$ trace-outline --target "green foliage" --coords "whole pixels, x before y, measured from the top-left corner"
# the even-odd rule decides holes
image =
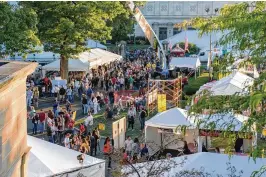
[[[20,55],[24,56],[32,52],[36,52],[35,47],[40,44],[40,42],[36,35],[37,29],[36,27],[37,23],[37,14],[32,9],[26,8],[21,8],[17,6],[11,5],[6,2],[0,2],[0,22],[1,20],[0,26],[1,30],[0,31],[0,57],[7,55],[14,55],[16,52]]]
[[[265,63],[266,39],[266,22],[265,24],[266,15],[265,11],[266,7],[266,2],[262,1],[258,1],[251,4],[250,2],[244,2],[233,5],[227,5],[222,8],[219,16],[211,18],[202,18],[198,17],[189,21],[187,21],[177,26],[182,27],[192,26],[200,30],[200,35],[217,31],[226,32],[219,42],[222,45],[228,45],[237,44],[235,47],[235,51],[242,53],[249,50],[248,62],[254,64]],[[234,96],[211,96],[210,93],[204,93],[201,97],[197,104],[193,105],[191,108],[190,113],[197,114],[201,114],[205,109],[212,110],[210,114],[217,113],[221,113],[225,114],[229,112],[241,114],[245,111],[250,110],[250,115],[248,120],[242,128],[241,132],[249,132],[254,130],[254,125],[256,125],[256,131],[260,134],[266,123],[265,119],[266,115],[265,104],[266,97],[265,86],[266,73],[261,73],[259,78],[255,79],[254,86],[250,88],[250,94],[246,96],[232,95]],[[231,66],[233,59],[231,54],[228,54],[223,60],[216,60],[213,62],[214,72],[224,72],[228,66]],[[260,156],[260,144],[251,150],[252,157],[255,158]],[[234,137],[229,138],[230,143],[234,142]],[[228,131],[231,126],[231,122],[228,122]]]
[[[191,43],[188,44],[189,54],[198,54],[200,50],[195,44]],[[185,49],[185,43],[184,42],[180,42],[179,44],[178,42],[179,47],[182,47],[180,48]]]
[[[208,73],[204,73],[196,79],[193,77],[189,78],[188,85],[184,86],[183,93],[184,91],[185,95],[193,95],[197,92],[200,87],[201,86],[208,82],[209,80]]]
[[[134,18],[133,14],[134,13],[129,10],[127,4],[129,3],[126,1],[120,1],[121,4],[125,10],[120,14],[116,16],[113,20],[108,22],[108,25],[112,26],[111,37],[112,35],[112,43],[115,44],[116,42],[120,42],[122,40],[128,40],[128,35],[134,33],[134,25],[136,22],[135,18]],[[142,1],[136,1],[138,2],[134,2],[135,6],[140,7],[144,5],[146,3]]]
[[[68,73],[68,67],[67,60],[70,58],[75,58],[77,54],[88,50],[85,41],[89,39],[104,41],[111,38],[112,26],[108,26],[108,23],[112,22],[115,17],[126,12],[123,4],[118,1],[113,2],[109,1],[100,2],[100,1],[79,2],[65,1],[48,1],[44,2],[20,2],[22,9],[31,9],[36,12],[38,20],[38,36],[44,46],[44,50],[61,54],[60,72],[63,79],[67,79]]]

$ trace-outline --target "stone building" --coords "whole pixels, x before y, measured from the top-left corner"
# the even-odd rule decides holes
[[[174,25],[183,21],[188,20],[194,17],[199,16],[207,17],[211,15],[215,15],[215,8],[221,9],[225,4],[233,4],[237,2],[231,1],[148,1],[145,6],[140,9],[142,13],[153,29],[156,34],[159,38],[159,40],[163,40],[176,34],[180,32],[178,28],[174,28]],[[145,36],[141,29],[139,25],[135,25],[135,36]],[[208,13],[204,10],[209,7],[209,11]]]
[[[25,169],[27,169],[26,167],[27,155],[30,149],[27,145],[27,118],[26,95],[26,77],[32,73],[35,69],[37,67],[37,63],[17,62],[7,62],[0,59],[0,177],[27,177]]]

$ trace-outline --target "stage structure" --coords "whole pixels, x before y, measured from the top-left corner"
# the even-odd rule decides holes
[[[160,112],[161,108],[159,107],[158,100],[164,93],[166,97],[166,109],[169,109],[175,107],[180,106],[180,102],[182,95],[182,77],[178,77],[178,78],[171,80],[167,80],[149,79],[148,82],[147,103],[147,108],[148,116],[149,116],[157,112]]]

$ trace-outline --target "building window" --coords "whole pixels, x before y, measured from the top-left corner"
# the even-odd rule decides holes
[[[195,4],[194,6],[190,6],[190,12],[195,12],[197,7]]]
[[[152,7],[151,5],[147,7],[147,11],[150,11],[148,12],[153,11],[153,5]]]
[[[176,11],[179,11],[180,13],[181,9],[181,5],[176,5]]]
[[[161,7],[161,11],[167,11],[167,5],[162,5]]]
[[[175,35],[181,32],[181,29],[177,28],[174,28],[173,31],[173,35]]]
[[[167,28],[165,27],[160,27],[159,30],[159,40],[163,40],[167,38]]]

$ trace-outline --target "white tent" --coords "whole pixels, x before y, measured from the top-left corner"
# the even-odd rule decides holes
[[[198,47],[202,49],[205,48],[209,48],[210,42],[210,35],[205,35],[207,34],[202,35],[202,37],[199,37],[199,31],[195,30],[188,30],[186,31],[182,31],[182,32],[168,38],[169,39],[164,39],[167,40],[170,44],[171,42],[172,46],[180,42],[185,42],[185,38],[187,35],[188,41],[189,43],[193,43],[194,44]],[[222,37],[223,33],[219,32],[213,32],[212,34],[211,32],[212,38],[212,42],[214,43],[220,39]]]
[[[70,177],[74,177],[78,176],[78,174],[86,176],[95,177],[105,177],[105,161],[100,159],[99,159],[86,155],[83,164],[80,164],[78,160],[77,161],[77,156],[82,153],[45,141],[28,135],[28,144],[31,148],[29,156],[28,164],[27,177],[44,177],[51,176]]]
[[[231,95],[238,94],[242,95],[248,92],[248,87],[253,85],[254,81],[254,79],[240,72],[235,72],[237,73],[233,73],[228,76],[223,78],[218,81],[209,83],[208,84],[209,87],[207,88],[206,85],[201,86],[198,92],[197,93],[198,95],[201,91],[206,90],[206,89],[210,91],[212,95]]]
[[[97,48],[96,49],[92,49],[88,52],[84,52],[76,56],[77,59],[69,59],[69,71],[87,71],[91,68],[105,64],[109,63],[113,61],[120,60],[122,59],[122,56],[116,54]],[[48,71],[59,71],[60,69],[60,60],[56,60],[56,61],[42,67],[43,70]]]
[[[43,52],[37,53],[31,53],[26,56],[26,58],[23,58],[23,57],[16,54],[13,58],[13,56],[9,56],[8,59],[12,60],[21,61],[36,61],[40,63],[49,63],[54,61],[58,59],[60,59],[60,55],[52,52],[44,52],[44,48],[42,46],[38,46],[37,48],[36,46],[36,50],[39,50]],[[92,49],[98,48],[102,49],[107,50],[107,47],[96,41],[90,39],[86,41],[87,45],[87,48]]]
[[[159,147],[151,149],[153,151],[152,154],[156,152],[161,145],[166,146],[167,149],[177,149],[181,144],[168,144],[172,141],[180,137],[181,132],[179,132],[178,127],[183,126],[188,126],[186,134],[184,138],[188,143],[194,143],[194,140],[198,139],[198,142],[200,145],[202,140],[197,138],[199,137],[199,130],[208,130],[209,128],[205,125],[215,122],[216,128],[215,126],[214,130],[221,131],[228,130],[229,125],[233,125],[230,130],[237,132],[242,128],[243,124],[248,118],[248,117],[241,115],[229,113],[225,114],[202,115],[200,115],[197,117],[192,116],[188,116],[187,111],[183,109],[177,108],[173,108],[166,111],[157,114],[153,117],[145,122],[145,142],[152,142]],[[244,145],[246,149],[248,146],[252,142],[249,140],[245,140]],[[199,126],[198,130],[198,121],[203,122]],[[163,129],[169,130],[167,132],[161,131]]]
[[[68,61],[69,71],[86,71],[84,72],[88,71],[88,64],[84,64],[81,60],[77,59],[69,59]],[[42,67],[43,70],[50,71],[60,71],[60,60],[57,60],[53,62],[46,65]]]
[[[238,175],[242,172],[241,176],[246,177],[250,176],[255,171],[257,171],[266,164],[266,159],[257,158],[255,162],[247,156],[239,156],[235,155],[231,156],[224,154],[202,152],[198,153],[179,157],[171,158],[172,162],[168,160],[161,160],[157,162],[150,162],[134,164],[135,169],[140,169],[139,172],[142,176],[146,176],[153,164],[153,169],[164,168],[168,167],[172,167],[169,171],[165,171],[162,175],[161,173],[159,177],[177,176],[183,172],[188,171],[196,171],[211,174],[207,176],[219,176],[226,177],[231,174],[230,167],[235,168],[236,172],[233,176]],[[123,166],[122,173],[130,173],[126,176],[131,177],[137,177],[138,175],[132,169],[132,167],[127,166]],[[177,165],[173,165],[175,161]]]
[[[181,68],[181,67],[194,69],[195,70],[202,65],[201,64],[201,63],[198,57],[173,57],[172,59],[171,57],[170,65],[169,63],[170,67],[170,68],[177,67]]]
[[[107,50],[107,47],[99,42],[97,41],[96,41],[89,39],[87,42],[87,47],[92,49],[93,48],[98,48],[102,49]]]

